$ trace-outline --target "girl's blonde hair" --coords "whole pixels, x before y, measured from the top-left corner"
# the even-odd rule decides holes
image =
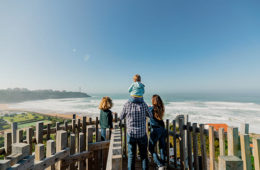
[[[107,97],[103,97],[100,103],[99,108],[101,110],[106,110],[111,109],[113,105],[112,100],[110,97],[106,96]]]
[[[162,120],[164,115],[165,110],[163,101],[162,100],[159,95],[153,95],[152,99],[152,103],[154,112],[154,115],[157,119]]]
[[[141,80],[141,76],[138,74],[136,74],[136,76],[135,74],[133,78],[134,82],[140,82]]]

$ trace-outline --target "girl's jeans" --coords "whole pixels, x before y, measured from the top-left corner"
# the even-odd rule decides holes
[[[166,144],[165,140],[166,136],[166,132],[165,128],[161,127],[157,127],[159,128],[151,128],[151,130],[149,142],[149,152],[152,154],[154,162],[156,163],[158,167],[163,166],[165,162],[166,150]],[[161,158],[160,160],[155,150],[155,147],[157,143],[158,140],[159,142],[160,158]]]

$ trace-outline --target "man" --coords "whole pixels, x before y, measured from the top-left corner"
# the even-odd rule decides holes
[[[142,163],[142,168],[143,170],[147,170],[148,169],[147,148],[148,141],[146,131],[146,116],[150,117],[151,118],[153,116],[146,103],[144,102],[139,103],[135,102],[128,101],[124,106],[123,110],[120,117],[121,120],[125,118],[126,118],[127,122],[127,133],[128,153],[128,170],[134,170],[135,168],[135,164],[136,150],[138,144],[140,155]]]

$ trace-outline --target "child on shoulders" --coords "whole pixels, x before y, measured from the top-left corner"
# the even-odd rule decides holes
[[[138,74],[137,74],[133,77],[133,81],[134,81],[129,88],[129,92],[131,97],[130,96],[130,101],[134,103],[142,103],[143,101],[143,95],[145,91],[144,89],[145,85],[141,83],[141,76]]]

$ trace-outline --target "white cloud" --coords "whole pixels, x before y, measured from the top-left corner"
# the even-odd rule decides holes
[[[72,51],[74,53],[78,50],[75,48],[73,48]]]
[[[90,56],[89,55],[85,55],[84,57],[84,61],[87,62],[89,60]]]

